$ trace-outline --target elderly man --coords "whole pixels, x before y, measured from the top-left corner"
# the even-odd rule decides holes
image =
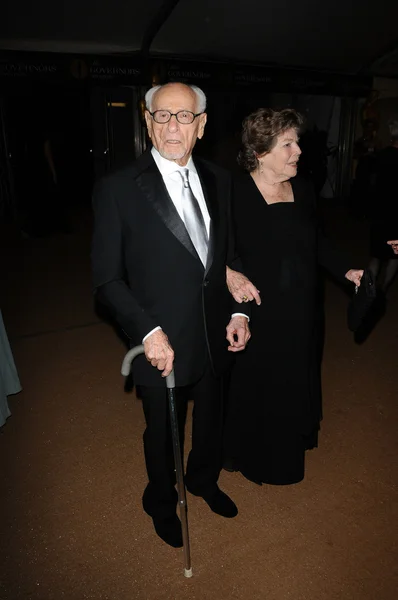
[[[222,377],[229,366],[231,353],[243,350],[250,336],[244,304],[235,303],[226,286],[226,266],[230,253],[229,221],[230,177],[225,171],[206,161],[191,157],[196,140],[203,137],[207,117],[205,94],[198,88],[177,83],[153,87],[146,95],[145,119],[152,146],[133,164],[101,181],[94,194],[95,223],[92,252],[93,277],[96,297],[109,308],[115,319],[134,345],[144,343],[145,354],[133,362],[133,375],[145,414],[144,452],[149,482],[143,494],[143,508],[152,518],[156,532],[169,546],[182,546],[181,524],[176,514],[177,496],[168,418],[165,378],[174,367],[182,433],[188,399],[194,399],[192,441],[186,472],[187,490],[203,499],[215,513],[230,518],[238,514],[235,504],[217,485],[221,464],[222,421],[221,408]]]

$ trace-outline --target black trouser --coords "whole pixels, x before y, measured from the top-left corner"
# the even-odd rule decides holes
[[[192,447],[188,459],[185,479],[188,490],[197,495],[204,495],[215,489],[221,468],[222,428],[222,379],[215,378],[209,366],[199,381],[192,385],[176,389],[175,393],[178,413],[181,447],[183,447],[185,422],[188,400],[192,399],[194,403],[192,421]],[[143,436],[145,459],[149,482],[143,495],[143,505],[146,512],[154,518],[165,518],[175,514],[177,501],[176,483],[167,394],[166,388],[139,386],[138,393],[142,401],[147,426]]]

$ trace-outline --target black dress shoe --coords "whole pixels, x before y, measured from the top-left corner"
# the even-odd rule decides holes
[[[223,462],[223,469],[229,472],[235,472],[239,471],[238,463],[236,459],[230,458],[225,458]]]
[[[222,491],[217,486],[215,490],[208,494],[202,496],[205,501],[213,512],[217,514],[226,518],[232,518],[238,515],[238,511],[237,507],[230,497]]]
[[[153,518],[154,527],[157,534],[163,541],[174,548],[178,548],[183,546],[182,532],[181,523],[177,515],[163,519]]]

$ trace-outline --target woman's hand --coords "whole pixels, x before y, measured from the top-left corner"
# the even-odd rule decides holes
[[[394,253],[394,254],[398,254],[398,240],[391,240],[386,242],[388,243],[386,244],[390,245]]]
[[[361,282],[361,279],[363,275],[364,271],[362,270],[355,269],[351,269],[345,274],[345,278],[354,283],[355,285],[359,287]]]
[[[257,305],[261,304],[260,292],[251,282],[250,280],[241,273],[227,267],[226,272],[227,282],[228,288],[235,301],[239,303],[255,300]]]

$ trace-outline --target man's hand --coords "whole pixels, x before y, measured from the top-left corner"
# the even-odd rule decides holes
[[[174,352],[169,342],[167,335],[161,330],[157,330],[148,337],[144,342],[145,355],[148,361],[155,367],[162,372],[162,377],[167,377],[171,372],[173,368]]]
[[[247,318],[243,316],[235,316],[231,318],[231,319],[226,329],[227,333],[226,337],[230,345],[227,349],[232,352],[236,352],[240,351],[244,349],[251,336]],[[236,335],[237,340],[234,339]]]
[[[360,286],[362,277],[364,272],[363,270],[351,269],[345,274],[345,278],[352,282],[357,286]]]
[[[257,305],[261,305],[261,300],[259,290],[253,285],[249,279],[239,272],[231,269],[227,265],[226,271],[226,275],[228,288],[235,301],[239,303],[255,300]]]
[[[391,246],[394,253],[394,254],[398,254],[398,240],[389,240],[391,241],[387,241],[387,244]]]

